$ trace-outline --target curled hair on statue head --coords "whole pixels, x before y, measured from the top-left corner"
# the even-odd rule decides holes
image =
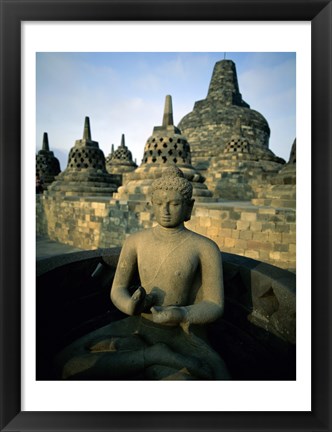
[[[155,180],[152,185],[153,192],[157,190],[173,190],[179,192],[188,203],[192,203],[192,184],[185,178],[183,173],[178,167],[174,165],[169,167],[163,172],[161,177]]]

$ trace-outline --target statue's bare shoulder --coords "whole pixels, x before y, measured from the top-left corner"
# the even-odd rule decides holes
[[[126,245],[130,245],[136,247],[142,243],[148,241],[151,237],[152,239],[152,232],[153,228],[148,228],[131,234],[126,238],[125,243]]]

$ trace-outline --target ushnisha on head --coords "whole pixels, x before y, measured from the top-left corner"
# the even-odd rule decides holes
[[[162,176],[154,181],[152,185],[153,193],[157,190],[162,190],[166,191],[169,190],[173,190],[179,192],[188,203],[192,203],[192,189],[193,191],[192,185],[184,176],[183,172],[176,166],[170,166],[163,172]]]
[[[158,223],[163,226],[166,227],[176,226],[186,221],[190,220],[192,210],[194,202],[192,198],[192,185],[184,176],[182,171],[177,166],[170,166],[163,172],[162,176],[154,181],[152,185],[152,203],[154,208],[154,212]]]

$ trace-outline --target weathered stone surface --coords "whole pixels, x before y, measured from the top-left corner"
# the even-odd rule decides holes
[[[296,343],[296,290],[293,279],[287,274],[280,274],[272,267],[265,264],[260,264],[251,274],[251,281],[253,310],[249,317],[250,321],[293,343]]]
[[[271,177],[267,183],[263,185],[256,185],[256,192],[255,196],[252,200],[252,203],[256,205],[262,205],[280,208],[285,208],[296,209],[296,139],[295,139],[292,146],[289,160],[277,174]],[[295,217],[295,211],[294,213],[294,219]]]

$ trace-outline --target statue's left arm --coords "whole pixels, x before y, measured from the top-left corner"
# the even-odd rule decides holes
[[[191,324],[203,324],[215,321],[217,319],[222,315],[224,307],[224,296],[223,275],[222,260],[221,253],[216,244],[210,240],[206,246],[200,250],[200,259],[202,283],[200,288],[201,292],[201,301],[192,305],[186,306],[187,315],[185,319]]]

